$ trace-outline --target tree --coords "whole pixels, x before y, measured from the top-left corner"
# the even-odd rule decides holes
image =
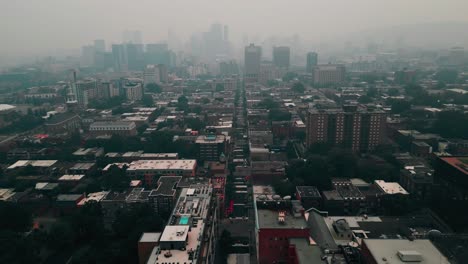
[[[366,95],[363,95],[359,97],[358,102],[363,104],[367,104],[372,102],[372,98]]]
[[[375,98],[378,94],[378,90],[375,88],[372,87],[368,89],[367,94],[368,97]]]
[[[188,99],[183,95],[178,98],[177,108],[180,110],[187,111],[188,109]]]
[[[68,248],[73,245],[74,237],[74,233],[71,226],[68,222],[60,221],[55,223],[54,223],[50,229],[47,235],[47,245],[50,249],[55,250],[59,250]]]
[[[215,88],[216,92],[220,92],[225,90],[224,85],[220,83],[217,83]]]
[[[146,107],[153,107],[154,105],[154,101],[151,95],[149,94],[144,94],[142,98],[142,104]]]
[[[286,82],[288,82],[297,78],[298,77],[297,73],[292,72],[288,72],[283,76],[282,80]]]
[[[399,90],[395,88],[390,88],[387,92],[388,95],[391,96],[398,96],[399,94]]]
[[[203,105],[204,104],[205,105],[210,103],[210,99],[206,97],[203,97],[201,101]]]
[[[468,114],[458,111],[443,111],[438,114],[437,119],[434,123],[433,128],[432,126],[432,131],[446,138],[457,138],[468,139]]]
[[[293,84],[292,89],[293,92],[303,94],[305,92],[305,88],[303,84],[301,82],[297,82]]]
[[[274,98],[268,97],[264,99],[259,103],[258,102],[259,107],[261,107],[269,110],[274,108],[278,108],[280,104],[273,99]]]
[[[158,84],[154,83],[150,83],[146,85],[146,89],[148,92],[155,93],[161,93],[162,91],[162,89]]]
[[[447,69],[443,69],[439,71],[435,74],[435,76],[436,80],[443,83],[454,83],[456,82],[458,77],[458,72],[455,70]]]
[[[391,100],[389,102],[391,106],[391,112],[394,114],[400,114],[410,110],[411,108],[411,104],[409,101],[403,100]]]
[[[0,202],[0,215],[3,217],[0,217],[0,230],[7,230],[17,232],[24,232],[30,230],[32,223],[32,215],[25,208],[14,203],[4,202]]]
[[[103,177],[102,186],[108,190],[122,191],[128,188],[130,183],[130,179],[129,178],[126,174],[126,167],[120,168],[116,165],[111,165],[105,175]]]

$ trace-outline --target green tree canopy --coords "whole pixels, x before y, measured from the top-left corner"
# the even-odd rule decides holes
[[[292,89],[293,92],[303,94],[305,91],[305,87],[301,82],[297,82],[293,84]]]
[[[146,85],[146,89],[148,92],[155,93],[161,93],[162,91],[162,89],[158,84],[154,83],[150,83]]]

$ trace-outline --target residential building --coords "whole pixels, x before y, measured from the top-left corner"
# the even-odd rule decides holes
[[[386,115],[384,111],[376,110],[369,108],[361,108],[357,106],[344,106],[343,109],[314,109],[310,110],[307,117],[306,138],[307,147],[317,143],[326,143],[332,145],[342,146],[357,152],[367,152],[372,150],[377,146],[383,143],[385,138],[386,124]]]
[[[215,250],[217,239],[217,228],[218,212],[216,200],[212,199],[212,188],[208,185],[201,185],[192,185],[188,188],[183,188],[168,222],[159,239],[158,245],[154,248],[146,262],[148,264],[179,263],[214,263],[215,259]]]
[[[153,206],[155,212],[160,215],[165,215],[171,212],[177,197],[176,194],[176,187],[182,178],[181,176],[161,176],[158,180],[156,189],[153,189],[149,195],[150,204]]]
[[[142,83],[128,82],[123,85],[124,94],[125,94],[127,99],[131,101],[138,101],[142,99],[143,97],[143,88]]]
[[[298,201],[291,201],[289,197],[282,198],[278,195],[266,194],[261,194],[255,197],[254,207],[255,217],[255,235],[257,250],[258,264],[266,264],[288,262],[289,246],[289,240],[293,238],[303,238],[305,239],[309,237],[309,231],[306,220],[304,217],[304,209]]]
[[[112,165],[116,165],[120,167],[127,166],[126,174],[135,179],[143,180],[147,186],[154,186],[156,183],[158,178],[163,175],[167,175],[189,177],[194,177],[196,172],[197,164],[196,160],[139,160],[129,163],[115,163],[107,165],[103,170],[105,173]]]
[[[325,64],[323,65],[318,65],[314,67],[312,71],[314,83],[319,84],[337,84],[342,83],[344,82],[346,77],[345,72],[345,66],[343,65]]]
[[[208,135],[198,136],[195,142],[198,152],[198,159],[206,161],[219,161],[221,154],[225,154],[227,149],[228,141],[227,137],[224,135],[215,135],[212,134]]]
[[[135,136],[137,133],[136,128],[136,124],[133,122],[114,121],[114,122],[108,121],[110,122],[93,122],[90,126],[89,130],[91,134],[96,135],[110,135],[115,134],[123,136]]]
[[[160,83],[160,80],[159,69],[157,65],[147,65],[144,72],[144,84],[145,86],[151,83]]]
[[[290,47],[282,46],[278,46],[280,47],[273,47],[273,63],[276,67],[283,68],[289,68],[290,64]]]

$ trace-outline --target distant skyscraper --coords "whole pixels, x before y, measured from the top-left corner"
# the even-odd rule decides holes
[[[223,37],[224,35],[224,41],[227,42],[229,41],[229,30],[227,25],[225,25],[224,28]]]
[[[94,46],[90,45],[88,45],[82,47],[81,66],[83,66],[88,67],[93,65],[94,63],[94,55],[95,51]]]
[[[127,71],[128,69],[128,63],[127,50],[125,45],[123,44],[113,44],[112,47],[112,53],[113,59],[114,71]]]
[[[105,40],[100,39],[98,40],[94,40],[94,48],[96,52],[105,52],[106,48],[105,44]]]
[[[143,44],[138,44],[128,43],[130,44],[126,44],[126,50],[128,62],[128,66],[129,70],[136,71],[138,71],[143,70],[144,66],[144,57]]]
[[[123,43],[129,43],[138,44],[142,44],[142,35],[140,31],[134,30],[126,30],[125,32],[124,30],[122,37]]]
[[[256,46],[253,44],[248,45],[250,46],[245,47],[245,55],[244,59],[245,71],[246,77],[249,78],[258,79],[258,76],[260,72],[261,58],[262,54],[262,50],[260,46]]]
[[[273,50],[273,62],[275,66],[282,68],[289,68],[290,64],[290,48],[285,46],[282,46],[278,47],[274,47]]]
[[[309,73],[312,73],[314,67],[317,66],[318,62],[318,54],[315,52],[311,52],[307,53],[306,71]]]

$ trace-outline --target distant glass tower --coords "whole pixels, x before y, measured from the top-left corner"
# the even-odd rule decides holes
[[[290,64],[290,47],[282,46],[278,47],[274,47],[273,50],[273,62],[275,66],[282,68],[289,68]]]
[[[306,71],[309,73],[312,73],[314,67],[317,66],[318,62],[318,54],[315,52],[311,52],[307,53]]]

